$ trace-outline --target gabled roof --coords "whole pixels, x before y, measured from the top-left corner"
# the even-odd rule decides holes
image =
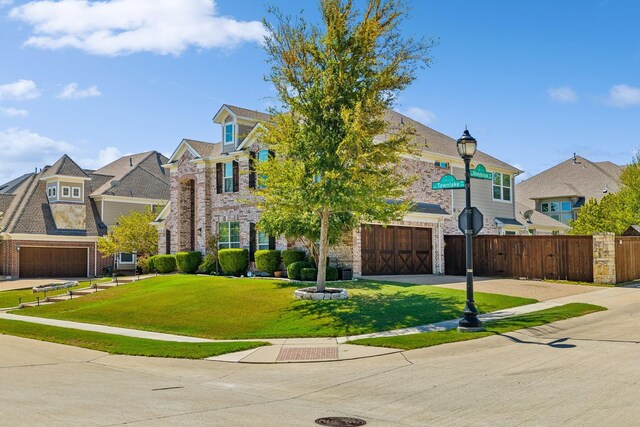
[[[220,120],[224,112],[230,113],[238,117],[256,121],[266,121],[270,120],[270,115],[266,113],[235,106],[227,104],[223,104],[218,111],[214,116],[213,121],[216,123],[220,123]]]
[[[109,178],[89,194],[93,197],[106,195],[167,200],[170,194],[168,173],[160,166],[169,160],[157,151],[152,151],[133,155],[125,156],[93,172],[91,176],[103,176]]]
[[[206,158],[218,156],[222,151],[222,143],[213,143],[189,139],[184,138],[167,161],[167,163],[173,163],[177,161],[185,151],[189,151],[194,158]]]
[[[532,200],[566,197],[581,197],[588,201],[591,197],[599,200],[606,194],[618,191],[619,187],[618,178],[624,167],[616,165],[610,162],[593,162],[581,156],[576,156],[521,182],[516,185],[516,196],[519,202],[529,206],[533,205]]]
[[[58,175],[65,176],[73,177],[88,178],[87,173],[74,162],[68,155],[64,154],[54,165],[46,169],[42,174],[41,178],[45,178]]]

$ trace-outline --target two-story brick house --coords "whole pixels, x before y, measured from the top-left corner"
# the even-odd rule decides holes
[[[182,140],[165,166],[170,172],[171,201],[157,218],[160,252],[173,253],[184,250],[205,250],[207,236],[219,235],[219,248],[247,248],[252,255],[255,250],[271,248],[284,249],[293,244],[282,237],[272,238],[256,230],[255,226],[261,213],[250,202],[250,190],[256,186],[256,179],[249,166],[252,161],[260,161],[268,156],[267,148],[260,140],[260,123],[270,119],[267,114],[223,104],[212,120],[221,127],[221,142],[211,143],[186,139]],[[374,224],[365,224],[330,249],[331,264],[353,267],[354,275],[438,273],[444,272],[444,235],[458,233],[457,217],[464,204],[464,196],[460,190],[432,190],[431,184],[447,174],[460,175],[464,167],[456,148],[456,141],[396,112],[389,112],[386,119],[395,126],[410,126],[417,131],[412,142],[420,148],[418,156],[404,156],[400,166],[404,172],[419,177],[407,190],[405,194],[415,202],[415,207],[403,220],[384,227]],[[515,220],[513,181],[519,170],[478,150],[473,165],[482,164],[490,171],[500,175],[500,182],[473,182],[473,202],[483,211],[485,220],[484,233],[494,234],[523,226]]]
[[[113,257],[104,258],[97,251],[97,238],[105,235],[110,227],[116,225],[120,215],[126,215],[132,211],[143,211],[148,208],[155,209],[167,203],[169,196],[168,173],[160,166],[168,160],[155,150],[123,157],[97,170],[82,169],[69,156],[64,155],[54,164],[24,175],[0,186],[0,211],[3,215],[0,221],[0,275],[14,277],[85,277],[103,274],[104,267],[113,265]],[[116,267],[123,270],[134,269],[136,260],[134,254],[122,253],[117,256]]]

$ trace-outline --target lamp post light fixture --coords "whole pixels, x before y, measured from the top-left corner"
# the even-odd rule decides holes
[[[459,321],[458,330],[464,332],[475,332],[484,330],[483,324],[477,317],[478,312],[474,302],[473,287],[473,257],[472,248],[473,226],[473,210],[471,206],[471,194],[470,183],[471,179],[470,162],[476,151],[477,145],[476,139],[471,136],[466,128],[464,133],[457,141],[457,149],[459,154],[463,160],[465,165],[465,189],[466,203],[465,207],[466,221],[465,233],[466,255],[466,302],[464,310],[464,317]]]

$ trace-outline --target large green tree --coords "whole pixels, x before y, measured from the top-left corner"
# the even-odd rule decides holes
[[[121,215],[116,226],[104,237],[98,240],[98,251],[105,256],[115,255],[121,252],[130,253],[135,251],[140,256],[149,256],[157,254],[158,248],[158,230],[151,224],[156,215],[149,209],[144,212],[139,212],[133,211],[126,215]]]
[[[631,163],[624,169],[619,178],[620,188],[618,192],[606,195],[599,202],[591,198],[581,209],[576,220],[570,222],[571,227],[570,234],[579,235],[591,235],[598,232],[613,232],[621,235],[631,224],[640,224],[640,156],[636,155]]]
[[[402,0],[370,0],[364,10],[358,11],[350,0],[320,0],[322,26],[313,25],[303,19],[284,16],[276,9],[270,9],[275,22],[265,21],[268,31],[265,43],[271,69],[267,78],[275,87],[280,107],[272,110],[273,120],[267,124],[263,139],[276,153],[276,157],[256,166],[261,186],[259,206],[263,213],[258,227],[272,235],[304,236],[310,241],[319,241],[317,290],[325,290],[326,259],[329,242],[365,221],[388,222],[402,218],[411,203],[386,203],[390,199],[398,200],[404,197],[404,190],[412,178],[402,174],[397,167],[402,155],[412,151],[409,141],[411,130],[401,126],[390,128],[384,117],[387,110],[393,106],[398,94],[414,80],[417,68],[429,64],[432,40],[416,40],[401,36],[400,25],[407,10]]]

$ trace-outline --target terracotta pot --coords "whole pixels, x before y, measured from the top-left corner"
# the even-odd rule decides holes
[[[274,277],[279,278],[282,276],[282,271],[275,271],[274,273]]]

